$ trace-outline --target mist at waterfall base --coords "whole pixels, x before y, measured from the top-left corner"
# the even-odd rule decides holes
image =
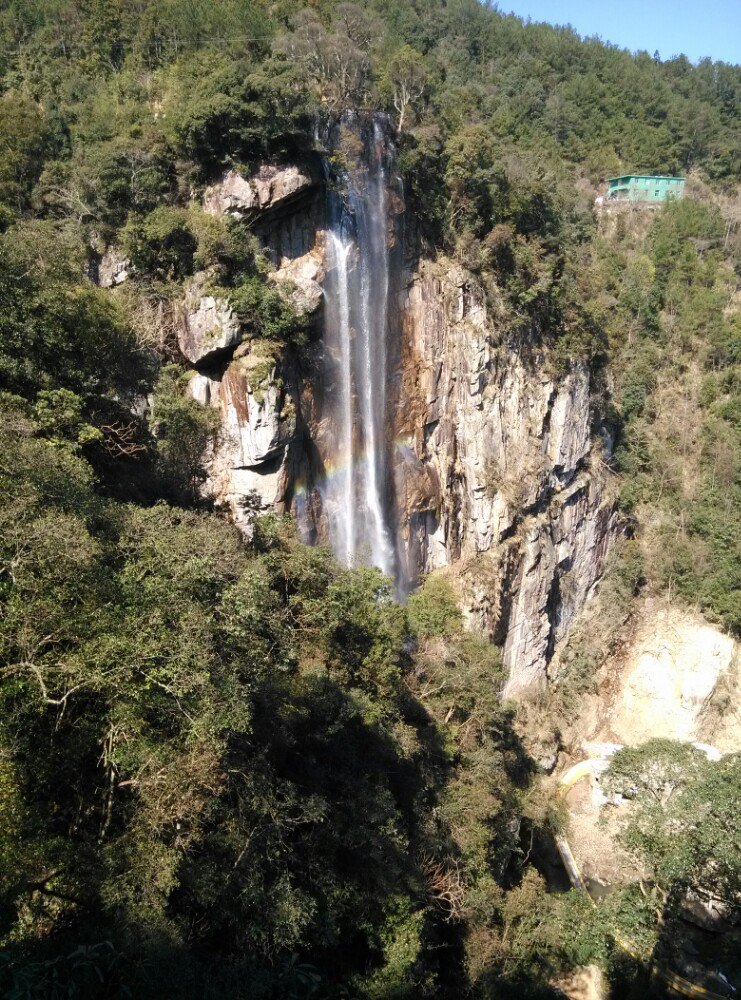
[[[399,183],[393,171],[394,160],[388,119],[385,115],[348,112],[330,133],[328,145],[332,155],[327,167],[327,278],[325,286],[325,402],[334,445],[334,458],[319,488],[331,546],[339,559],[348,566],[370,564],[398,581],[390,465],[391,443],[388,439],[389,369],[390,238],[392,234],[389,194]]]

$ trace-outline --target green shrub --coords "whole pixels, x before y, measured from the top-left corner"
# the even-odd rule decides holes
[[[254,336],[283,343],[292,342],[301,343],[305,337],[306,325],[279,291],[268,284],[262,276],[255,275],[239,280],[228,292],[229,300],[245,328]]]
[[[202,405],[186,395],[187,378],[177,366],[170,365],[163,368],[153,393],[150,421],[157,444],[157,451],[164,492],[177,500],[197,501],[199,488],[205,478],[204,464],[206,449],[215,436],[219,423],[218,412]]]
[[[444,576],[433,574],[428,576],[420,587],[409,596],[407,606],[410,626],[419,637],[453,637],[459,634],[463,626],[463,621],[457,596],[450,583]]]
[[[22,210],[27,206],[33,185],[41,172],[45,153],[50,145],[47,124],[41,107],[26,97],[11,91],[0,96],[0,206],[3,202],[11,212]]]
[[[142,275],[164,279],[178,280],[193,273],[197,241],[191,226],[188,211],[159,204],[153,211],[143,218],[132,217],[123,231],[121,243],[124,254],[129,257],[133,265]]]

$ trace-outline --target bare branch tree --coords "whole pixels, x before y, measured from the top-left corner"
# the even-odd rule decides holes
[[[446,922],[460,921],[464,915],[465,888],[459,860],[448,857],[439,862],[427,854],[420,859],[420,866],[425,878],[428,893],[434,902],[445,914]]]

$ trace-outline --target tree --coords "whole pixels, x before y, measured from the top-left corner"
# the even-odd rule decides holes
[[[604,781],[605,788],[614,793],[618,793],[641,800],[650,800],[663,808],[679,789],[686,786],[698,772],[705,760],[705,754],[690,744],[666,739],[654,739],[635,747],[624,747],[612,757]]]
[[[11,92],[0,97],[0,203],[5,202],[13,211],[20,211],[26,206],[33,184],[41,172],[47,141],[47,132],[41,108],[26,98]]]
[[[403,132],[409,112],[418,108],[428,89],[428,77],[423,56],[409,45],[404,45],[393,54],[382,77],[381,85],[390,95],[397,114],[397,134]]]
[[[168,279],[180,279],[192,273],[197,242],[189,222],[188,212],[161,204],[143,218],[132,218],[123,233],[122,247],[136,269],[143,274]]]
[[[418,634],[427,638],[435,636],[453,637],[461,631],[463,623],[461,612],[454,589],[445,577],[433,574],[426,579],[421,587],[409,596],[408,603],[408,610],[411,626]]]
[[[736,832],[741,786],[741,754],[730,754],[718,761],[709,761],[703,752],[688,744],[667,740],[651,740],[639,747],[625,748],[615,754],[603,779],[604,787],[611,792],[619,791],[633,799],[620,838],[648,869],[674,906],[689,889],[706,898],[717,897],[734,907],[741,889],[741,849]]]
[[[171,365],[163,368],[154,391],[150,419],[157,444],[157,450],[164,491],[176,500],[197,501],[200,487],[205,478],[204,463],[207,450],[218,430],[218,414],[208,407],[204,407],[186,395],[186,382],[177,366]]]
[[[309,9],[300,10],[292,20],[293,31],[280,37],[277,43],[277,50],[303,66],[306,74],[313,80],[319,99],[339,111],[361,100],[365,89],[369,69],[368,54],[362,46],[367,46],[367,25],[359,26],[360,39],[347,33],[355,27],[360,17],[351,3],[339,13],[334,31],[327,32],[315,12]]]
[[[124,314],[114,300],[84,277],[85,248],[81,233],[73,225],[31,220],[11,227],[0,236],[0,289],[4,304],[0,320],[0,372],[7,388],[29,398],[41,389],[67,389],[83,398],[88,419],[92,408],[112,410],[125,407],[126,401],[143,388],[148,372],[147,360],[139,351]]]

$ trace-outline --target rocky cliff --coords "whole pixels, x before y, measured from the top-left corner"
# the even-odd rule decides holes
[[[220,432],[207,462],[208,478],[205,489],[248,535],[255,513],[289,510],[297,482],[306,478],[305,430],[301,420],[300,397],[303,383],[296,357],[269,340],[247,340],[229,303],[207,293],[207,276],[197,273],[188,285],[178,327],[179,347],[184,358],[193,366],[189,389],[193,398],[220,411]],[[271,265],[269,278],[302,316],[317,318],[322,304],[323,268],[322,189],[310,171],[292,165],[282,169],[264,165],[248,178],[231,170],[205,192],[202,205],[209,214],[249,218]]]
[[[458,266],[423,263],[411,275],[400,304],[403,321],[401,389],[396,421],[398,440],[396,487],[401,545],[409,578],[451,563],[459,566],[468,618],[504,644],[504,658],[509,676],[506,695],[544,683],[551,653],[601,576],[609,550],[620,529],[604,460],[604,443],[594,422],[590,400],[590,376],[586,365],[576,364],[567,372],[556,373],[542,347],[507,335],[489,315],[483,292]]]
[[[394,442],[393,484],[401,578],[411,587],[427,572],[446,566],[455,568],[468,620],[503,645],[508,675],[507,696],[545,683],[550,656],[602,574],[610,547],[620,530],[604,459],[604,443],[592,411],[590,373],[583,363],[557,372],[543,347],[528,337],[509,335],[492,313],[477,282],[454,263],[422,261],[406,268],[395,305],[399,317],[388,438]],[[199,293],[197,278],[186,302],[180,348],[194,366],[191,395],[221,412],[222,433],[210,460],[208,489],[247,531],[254,511],[291,509],[303,517],[309,536],[322,538],[323,527],[312,485],[332,458],[326,425],[314,415],[321,394],[320,335],[300,361],[264,342],[242,342],[226,305]],[[263,168],[252,178],[240,178],[231,172],[205,193],[204,206],[210,212],[250,213],[274,267],[273,278],[300,309],[316,314],[321,307],[325,239],[321,195],[314,179],[290,166],[284,172]]]

